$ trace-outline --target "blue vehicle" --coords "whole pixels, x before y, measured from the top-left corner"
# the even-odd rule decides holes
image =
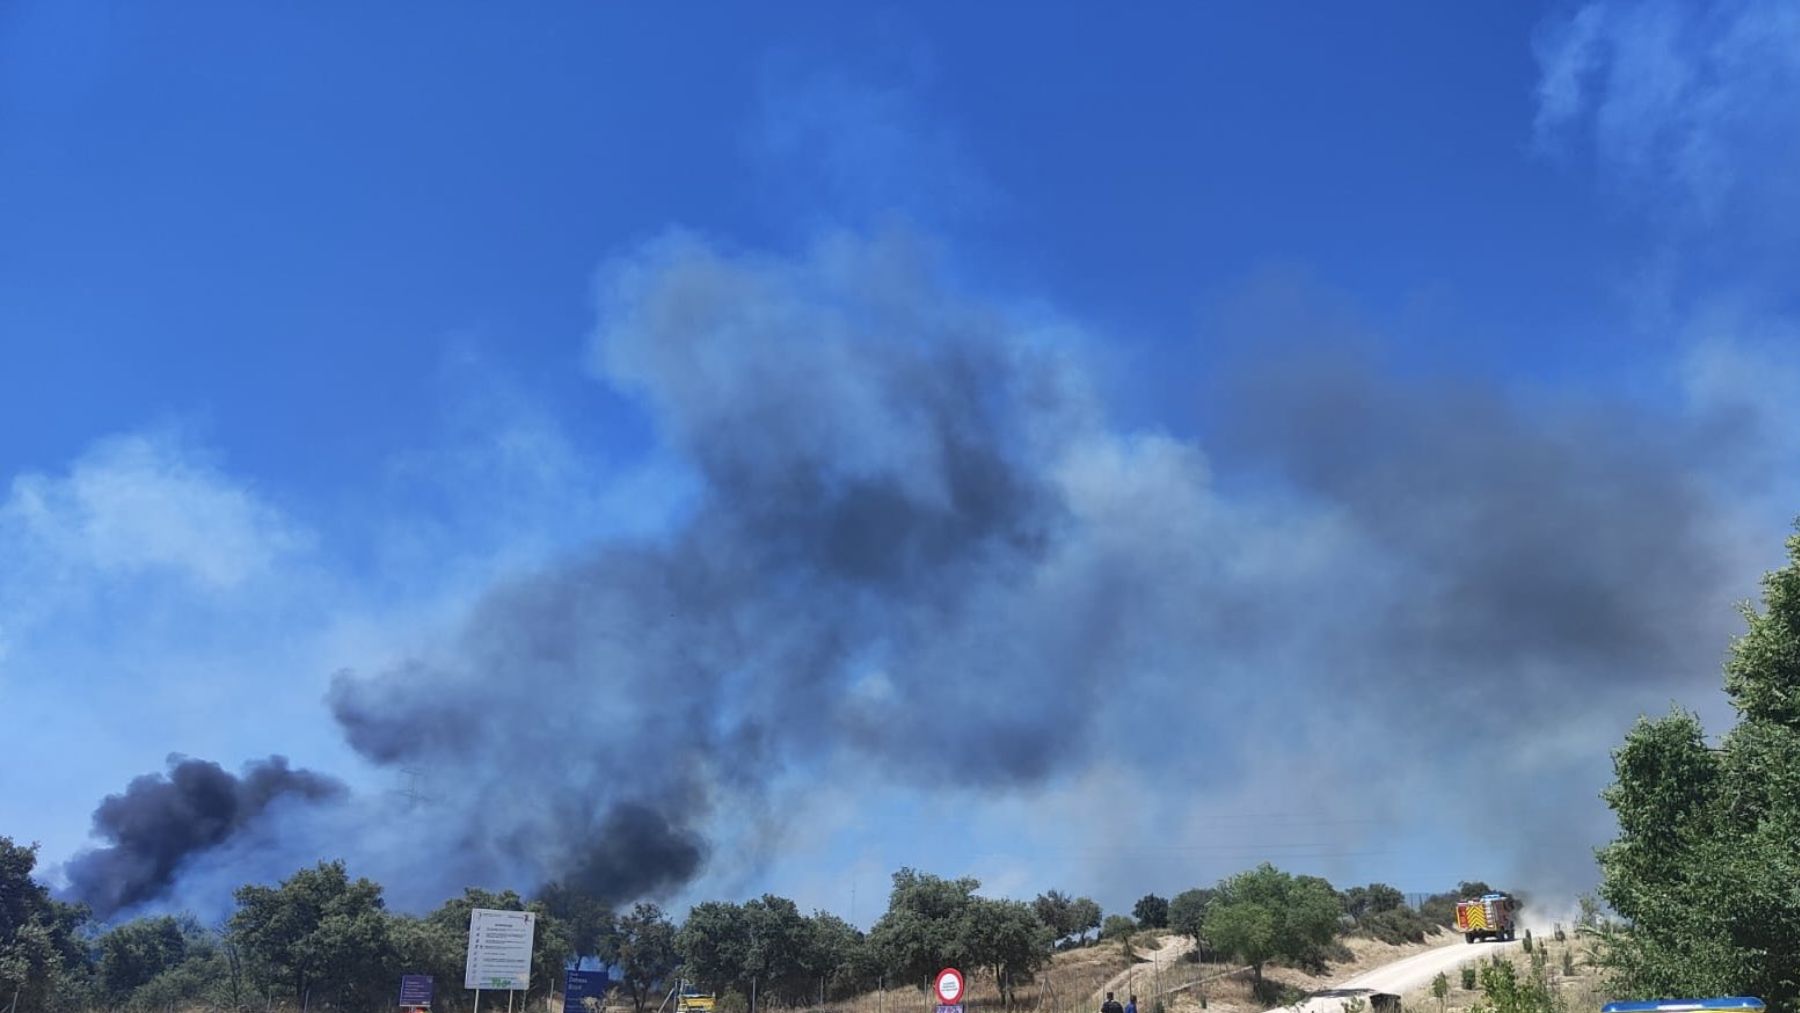
[[[1753,997],[1719,997],[1715,998],[1688,998],[1642,1001],[1613,1002],[1603,1006],[1602,1013],[1694,1013],[1698,1011],[1733,1011],[1737,1013],[1763,1013],[1766,1007],[1761,999]]]

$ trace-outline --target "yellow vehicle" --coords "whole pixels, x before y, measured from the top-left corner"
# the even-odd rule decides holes
[[[677,1000],[676,1009],[677,1013],[714,1013],[716,1002],[716,996],[709,994],[704,994],[684,989]]]

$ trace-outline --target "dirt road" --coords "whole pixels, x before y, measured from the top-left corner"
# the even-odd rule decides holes
[[[1114,992],[1122,1002],[1127,995],[1135,993],[1151,994],[1150,982],[1154,981],[1157,967],[1175,967],[1176,962],[1194,948],[1194,941],[1189,937],[1172,934],[1163,937],[1161,949],[1138,951],[1139,962],[1115,975],[1093,993],[1093,1008],[1098,1009],[1106,992]]]
[[[1471,944],[1459,941],[1375,968],[1336,984],[1330,989],[1316,994],[1298,1007],[1279,1007],[1268,1013],[1286,1013],[1289,1009],[1305,1013],[1341,1013],[1343,1001],[1361,989],[1400,994],[1428,985],[1440,972],[1453,975],[1460,966],[1491,954],[1518,946],[1518,942],[1504,943],[1495,942]]]

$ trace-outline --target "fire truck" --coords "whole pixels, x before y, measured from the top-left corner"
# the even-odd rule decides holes
[[[1516,899],[1504,893],[1494,892],[1476,898],[1459,902],[1456,909],[1456,926],[1468,943],[1490,939],[1511,941],[1515,936],[1515,913],[1520,905]]]

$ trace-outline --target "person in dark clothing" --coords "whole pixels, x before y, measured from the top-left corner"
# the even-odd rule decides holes
[[[1102,1004],[1100,1013],[1125,1013],[1124,1009],[1116,1000],[1113,993],[1109,991],[1106,994],[1105,1002]]]

